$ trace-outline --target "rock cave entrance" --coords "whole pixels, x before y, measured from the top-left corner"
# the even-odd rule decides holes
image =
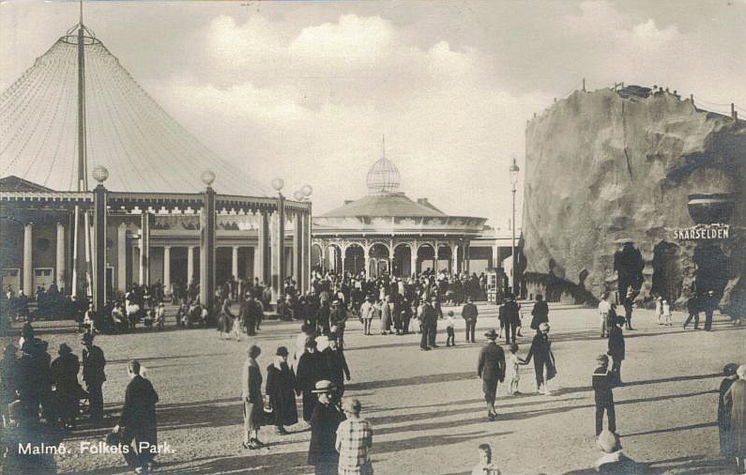
[[[713,244],[701,243],[695,247],[693,259],[696,266],[695,283],[696,291],[701,292],[714,291],[715,295],[719,298],[723,295],[723,291],[728,281],[728,258],[719,245]]]
[[[679,260],[679,247],[672,243],[663,241],[654,247],[652,285],[651,292],[659,295],[665,300],[672,303],[676,301],[681,294],[681,288],[683,280]]]

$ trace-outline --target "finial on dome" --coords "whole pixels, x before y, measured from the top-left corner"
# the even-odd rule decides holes
[[[382,134],[382,155],[385,159],[385,134]]]

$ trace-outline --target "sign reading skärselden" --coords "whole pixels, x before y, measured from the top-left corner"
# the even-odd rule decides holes
[[[673,238],[680,240],[714,240],[729,239],[729,225],[725,224],[701,224],[689,228],[677,229],[673,229]]]

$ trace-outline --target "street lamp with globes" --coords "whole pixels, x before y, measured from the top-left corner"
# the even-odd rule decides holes
[[[518,288],[515,278],[516,256],[515,233],[516,224],[515,219],[515,201],[516,187],[520,170],[520,169],[517,165],[515,156],[513,157],[511,165],[509,169],[509,173],[511,185],[512,199],[512,219],[511,223],[512,237],[511,270],[511,282],[513,289],[513,294],[517,296]]]

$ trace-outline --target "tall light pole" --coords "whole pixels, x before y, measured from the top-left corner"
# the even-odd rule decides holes
[[[518,288],[516,284],[515,274],[516,262],[515,227],[516,229],[515,214],[515,202],[516,186],[518,179],[518,174],[520,170],[516,163],[515,157],[513,157],[512,163],[509,169],[509,174],[511,183],[512,199],[512,222],[511,220],[512,240],[511,267],[511,282],[514,296],[518,294]]]

